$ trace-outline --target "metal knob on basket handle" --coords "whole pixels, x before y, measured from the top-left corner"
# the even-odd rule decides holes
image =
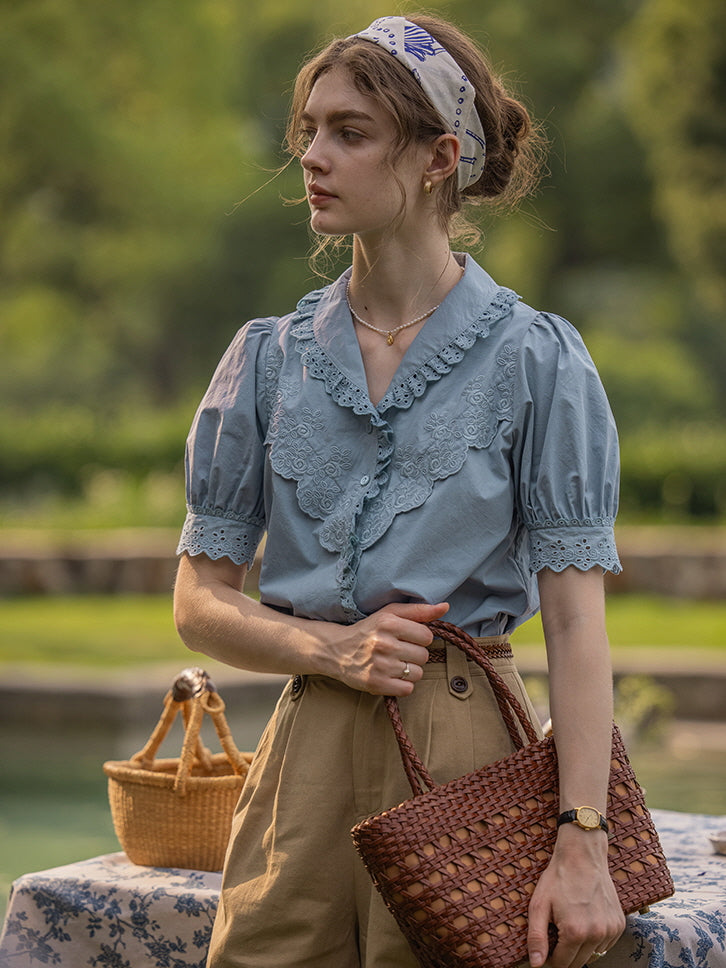
[[[206,671],[198,667],[191,667],[181,671],[174,681],[172,688],[172,696],[175,702],[182,702],[200,695],[205,691],[217,692],[216,688]]]

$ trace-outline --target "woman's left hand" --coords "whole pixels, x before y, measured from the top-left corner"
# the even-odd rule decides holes
[[[594,953],[601,955],[613,947],[625,928],[625,918],[607,866],[607,835],[603,832],[581,830],[572,824],[560,829],[553,856],[536,887],[530,903],[528,939],[529,957],[532,968],[539,968],[546,963],[553,968],[583,968],[590,960],[595,965]],[[549,923],[555,923],[558,933],[557,943],[551,956],[547,959],[549,947],[548,930]]]

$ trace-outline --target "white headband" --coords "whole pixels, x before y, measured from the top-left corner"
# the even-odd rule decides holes
[[[484,167],[486,152],[485,136],[475,106],[475,90],[454,59],[427,31],[402,17],[389,16],[377,19],[368,28],[354,36],[378,44],[400,60],[418,81],[445,123],[446,130],[458,137],[461,147],[461,155],[458,167],[458,188],[462,190],[479,179]]]

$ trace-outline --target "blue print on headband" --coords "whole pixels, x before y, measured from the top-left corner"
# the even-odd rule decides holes
[[[419,61],[423,62],[428,57],[433,57],[440,53],[445,53],[444,48],[436,44],[434,38],[425,30],[413,24],[406,23],[404,30],[404,46],[406,51],[416,57]]]

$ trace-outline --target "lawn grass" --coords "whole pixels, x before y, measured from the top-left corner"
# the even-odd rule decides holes
[[[640,594],[609,595],[607,602],[607,623],[609,639],[614,651],[636,647],[681,648],[685,646],[726,651],[726,601],[699,601]],[[545,642],[539,614],[515,632],[516,641],[521,644],[540,644]]]
[[[178,638],[173,624],[171,597],[166,595],[23,597],[0,601],[0,666],[23,664],[100,668],[126,668],[138,665],[186,660],[188,653]],[[679,648],[686,646],[726,651],[726,603],[666,599],[655,596],[633,595],[611,595],[608,602],[608,629],[614,652],[632,647]],[[536,617],[516,632],[516,643],[522,645],[542,644],[541,622]]]
[[[187,654],[173,626],[171,595],[87,596],[20,597],[0,602],[0,664],[44,664],[106,668],[118,668],[185,659]]]

